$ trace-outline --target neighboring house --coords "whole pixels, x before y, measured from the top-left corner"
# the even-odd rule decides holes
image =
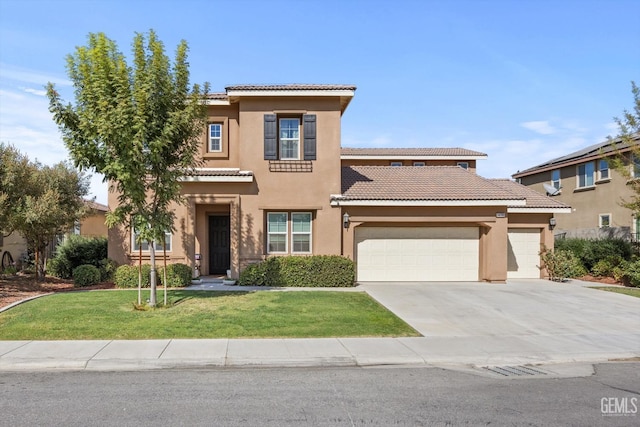
[[[616,149],[626,157],[632,176],[640,179],[640,159],[634,159],[629,145],[616,140],[613,148],[609,142],[600,143],[516,173],[512,176],[523,185],[571,206],[572,210],[571,214],[558,217],[555,232],[557,236],[590,238],[617,237],[627,239],[635,239],[640,230],[640,218],[634,216],[631,210],[620,205],[621,201],[629,198],[634,194],[627,184],[627,179],[615,170],[610,168],[608,160]],[[633,142],[640,145],[640,135]]]
[[[86,201],[87,206],[90,210],[88,215],[75,226],[68,234],[77,234],[89,237],[107,237],[107,228],[105,222],[105,217],[108,207],[98,203],[90,201]],[[18,232],[14,232],[4,238],[0,233],[0,265],[6,265],[10,257],[20,268],[21,260],[27,256],[27,243],[24,237]],[[63,236],[61,236],[50,244],[47,250],[49,254],[53,253],[57,245],[63,240]]]
[[[343,255],[356,261],[358,281],[459,281],[463,280],[501,282],[511,277],[541,277],[539,252],[542,246],[554,246],[549,224],[554,213],[567,212],[568,206],[531,191],[513,182],[484,179],[475,173],[476,160],[487,158],[485,154],[458,148],[359,149],[341,147],[341,119],[356,90],[352,85],[243,85],[227,87],[225,93],[212,94],[207,100],[209,120],[202,137],[202,167],[183,179],[182,192],[187,204],[175,206],[175,231],[166,235],[168,261],[188,263],[205,275],[223,274],[230,269],[234,278],[248,264],[278,255]],[[137,263],[141,248],[144,263],[150,259],[147,245],[137,246],[134,232],[125,228],[109,229],[109,257],[121,263]],[[113,209],[117,204],[117,196],[111,192],[108,202]],[[156,244],[161,258],[162,245]]]

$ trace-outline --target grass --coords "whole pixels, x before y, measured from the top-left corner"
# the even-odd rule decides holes
[[[103,291],[60,293],[40,298],[20,305],[0,314],[0,340],[68,340],[115,339],[219,338],[284,338],[421,336],[415,330],[364,293],[312,291],[298,292],[218,292],[171,290],[168,307],[144,311],[136,310],[137,290],[121,290],[117,291]],[[162,295],[159,291],[158,301],[162,301]]]
[[[618,287],[592,287],[592,289],[596,289],[606,291],[618,293],[632,296],[640,298],[640,288],[632,288],[624,287],[626,288]]]

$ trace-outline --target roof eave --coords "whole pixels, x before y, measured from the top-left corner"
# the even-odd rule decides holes
[[[331,202],[331,206],[422,206],[426,207],[431,206],[450,206],[448,207],[459,206],[465,207],[474,206],[525,206],[527,202],[523,199],[514,199],[504,200],[498,199],[476,200],[391,200],[369,199],[357,199],[341,197],[332,197]]]
[[[400,160],[404,159],[413,160],[482,160],[488,158],[487,154],[483,156],[473,155],[466,156],[462,155],[389,155],[350,155],[341,155],[341,159],[350,160]]]

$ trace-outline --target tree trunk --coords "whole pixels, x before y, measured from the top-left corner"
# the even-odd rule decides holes
[[[155,242],[150,240],[149,244],[150,260],[151,267],[150,265],[150,282],[151,290],[149,304],[150,307],[154,307],[157,305],[156,290],[157,290],[156,275],[155,247]]]
[[[138,305],[140,306],[142,303],[141,293],[142,283],[142,246],[143,245],[139,244],[139,257],[138,280]]]
[[[163,267],[164,265],[163,274],[164,294],[164,305],[166,309],[167,303],[167,268],[166,247],[166,243],[163,243]]]

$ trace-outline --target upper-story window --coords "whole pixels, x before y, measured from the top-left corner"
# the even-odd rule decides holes
[[[420,161],[418,162],[413,162],[413,166],[425,166],[425,162]]]
[[[316,160],[316,115],[312,114],[307,114],[296,116],[290,114],[286,115],[264,114],[264,160]]]
[[[390,162],[390,166],[394,166],[395,167],[399,166],[403,166],[403,162],[397,161],[392,161],[394,162]]]
[[[464,169],[468,169],[469,165],[468,162],[458,162],[457,165],[458,166]]]
[[[611,214],[599,214],[599,227],[602,228],[610,227],[611,225]]]
[[[605,180],[610,178],[608,161],[604,159],[600,159],[599,161],[598,159],[598,179],[601,180]]]
[[[640,157],[639,157],[634,154],[632,154],[632,177],[635,178],[640,178]]]
[[[222,123],[210,123],[209,126],[209,137],[208,152],[222,152]]]
[[[551,184],[555,189],[560,190],[561,186],[560,170],[556,169],[551,172]]]
[[[580,188],[585,187],[589,187],[594,185],[594,162],[588,162],[577,166],[577,187]]]
[[[299,154],[300,142],[300,118],[281,118],[279,121],[279,128],[280,160],[299,160],[300,152]]]

